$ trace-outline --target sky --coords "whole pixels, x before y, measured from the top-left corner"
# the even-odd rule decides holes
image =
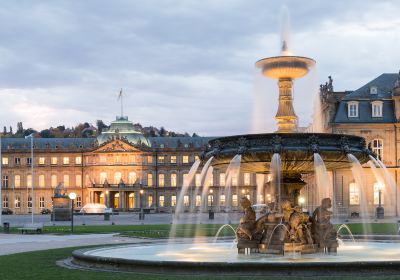
[[[252,132],[255,105],[265,108],[266,122],[274,124],[273,115],[278,94],[275,82],[261,77],[254,65],[258,59],[279,54],[282,7],[286,6],[290,14],[290,49],[294,54],[314,58],[318,65],[309,77],[295,82],[295,109],[303,126],[309,124],[312,108],[312,100],[319,83],[324,83],[331,74],[335,90],[354,90],[383,73],[397,73],[400,68],[400,34],[399,1],[354,0],[350,1],[201,0],[156,0],[136,1],[132,0],[10,1],[3,0],[0,6],[0,126],[15,126],[21,120],[25,128],[32,127],[38,130],[59,125],[74,126],[84,120],[94,124],[98,118],[109,124],[121,110],[116,96],[123,87],[124,99],[124,113],[131,121],[179,132],[197,133],[203,136],[219,136]],[[257,92],[265,94],[260,98],[255,98]]]

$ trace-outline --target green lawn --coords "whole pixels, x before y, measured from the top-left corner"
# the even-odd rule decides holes
[[[346,225],[351,229],[351,231],[354,235],[359,234],[364,234],[364,227],[367,231],[367,234],[381,234],[392,235],[396,235],[398,230],[398,226],[397,223],[371,223],[364,225],[360,223],[351,223]],[[344,229],[339,232],[344,235],[348,234],[348,232]],[[340,226],[338,225],[335,227],[337,228]]]
[[[116,273],[89,271],[73,270],[57,266],[55,263],[58,260],[71,256],[71,252],[78,248],[65,248],[59,249],[25,253],[21,253],[5,256],[0,256],[0,280],[36,279],[40,279],[44,280],[49,279],[72,279],[76,280],[83,279],[87,280],[118,279],[142,280],[153,279],[186,279],[190,280],[203,279],[227,279],[231,280],[238,279],[249,279],[249,277],[230,277],[202,276],[193,275],[189,276],[158,275],[123,273]],[[383,279],[387,280],[392,279],[399,279],[399,276],[390,276],[370,277],[366,276],[354,277],[306,277],[302,278],[298,277],[268,277],[268,279],[340,279],[362,280]],[[253,279],[267,279],[266,277],[250,277]]]

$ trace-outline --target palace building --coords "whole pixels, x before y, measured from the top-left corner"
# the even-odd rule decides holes
[[[13,138],[2,138],[2,202],[4,208],[10,208],[15,214],[32,212],[32,199],[34,199],[34,212],[38,213],[43,209],[52,209],[52,198],[56,187],[61,184],[70,192],[74,192],[78,195],[76,201],[78,209],[88,203],[101,203],[121,211],[135,211],[142,207],[158,212],[172,212],[176,205],[181,187],[192,165],[200,155],[211,138],[207,137],[146,137],[135,129],[133,123],[126,117],[117,117],[108,130],[103,132],[96,138],[33,138],[33,161],[31,157],[31,139]],[[400,208],[397,186],[400,179],[400,74],[383,74],[354,91],[334,91],[331,78],[320,90],[321,106],[319,114],[323,132],[356,135],[364,137],[372,150],[383,162],[392,176],[394,191],[378,182],[370,165],[364,165],[365,177],[365,186],[356,186],[351,170],[338,170],[330,171],[330,180],[327,184],[327,188],[334,199],[335,215],[348,216],[355,212],[360,212],[360,203],[362,195],[366,197],[369,216],[373,216],[378,203],[379,192],[383,193],[382,202],[386,216],[397,216]],[[224,188],[225,184],[225,170],[214,169],[209,183],[211,191],[207,194],[206,201],[201,200],[201,183],[200,168],[183,200],[185,210],[204,209],[211,207],[217,211],[224,210],[227,199]],[[257,184],[264,184],[269,180],[267,175],[261,181],[255,173],[241,173],[238,178],[232,178],[232,208],[237,211],[240,195],[246,195],[255,203],[267,202],[270,198],[262,185],[263,192],[257,192]],[[305,200],[305,207],[312,209],[320,203],[321,197],[316,197],[314,178],[305,176],[306,185],[301,194]],[[32,163],[34,167],[34,174],[30,173]],[[32,197],[32,181],[35,189]]]

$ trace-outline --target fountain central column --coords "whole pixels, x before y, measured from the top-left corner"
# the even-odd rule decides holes
[[[282,133],[289,133],[297,131],[297,117],[294,110],[293,105],[292,91],[293,87],[293,80],[290,78],[279,78],[278,82],[279,92],[279,101],[278,110],[275,117],[277,124],[278,129],[277,132]]]

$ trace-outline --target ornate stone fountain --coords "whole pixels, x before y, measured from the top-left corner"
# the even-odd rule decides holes
[[[256,65],[266,77],[278,79],[279,97],[279,106],[275,117],[278,129],[276,133],[243,135],[224,137],[211,140],[203,158],[213,157],[212,167],[224,170],[235,155],[240,154],[241,158],[240,170],[244,172],[270,173],[273,155],[280,157],[280,188],[275,190],[273,199],[274,205],[270,213],[257,219],[248,199],[243,197],[241,201],[241,205],[245,212],[237,231],[238,247],[239,253],[251,252],[268,253],[285,253],[289,252],[310,253],[321,251],[329,253],[335,253],[338,246],[337,235],[330,222],[331,213],[328,209],[332,207],[330,198],[323,199],[320,205],[311,216],[303,212],[298,205],[298,198],[300,191],[306,183],[302,179],[302,174],[314,172],[314,154],[318,153],[322,158],[328,170],[351,167],[348,158],[348,154],[352,154],[362,163],[367,162],[371,153],[362,137],[336,134],[312,133],[297,133],[297,126],[298,120],[293,107],[292,91],[294,79],[304,77],[315,64],[313,59],[304,57],[288,55],[287,44],[283,40],[281,56],[266,58],[257,61]]]

